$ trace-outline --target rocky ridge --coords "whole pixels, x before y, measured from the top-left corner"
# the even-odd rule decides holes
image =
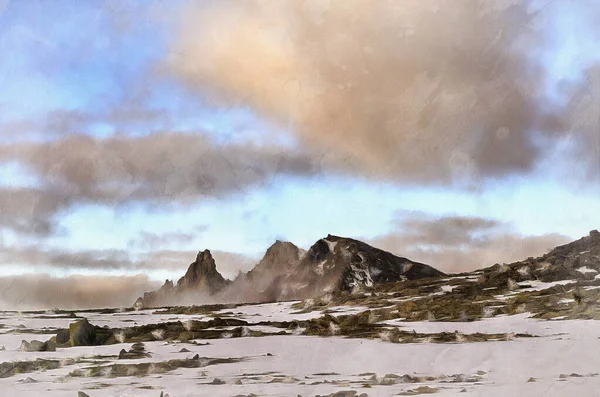
[[[307,252],[289,242],[277,241],[267,250],[263,258],[252,270],[239,276],[232,282],[223,278],[216,268],[216,264],[209,250],[199,252],[195,262],[190,265],[186,273],[175,285],[169,280],[158,290],[146,293],[135,302],[134,308],[165,306],[186,295],[197,295],[227,301],[270,301],[292,299],[302,299],[326,292],[341,291],[349,291],[371,287],[376,283],[381,283],[444,276],[444,274],[433,267],[391,254],[360,241],[343,237],[330,235],[317,241]]]
[[[166,304],[171,301],[184,298],[192,299],[213,295],[221,290],[232,281],[227,280],[217,271],[215,261],[209,250],[205,250],[198,253],[195,261],[190,264],[185,275],[179,279],[175,286],[171,280],[166,280],[162,287],[155,291],[147,292],[134,303],[134,307],[139,308]]]
[[[136,302],[135,308],[166,306],[182,295],[189,293],[211,298],[215,301],[244,302],[259,302],[304,299],[316,297],[329,293],[352,292],[369,289],[381,284],[445,277],[444,273],[428,265],[397,256],[354,239],[329,235],[315,242],[306,252],[289,242],[278,241],[269,248],[260,262],[249,273],[241,274],[233,281],[226,280],[217,272],[215,262],[208,250],[200,252],[186,273],[175,286],[168,280],[159,290],[147,293]],[[541,256],[507,264],[498,264],[462,275],[477,279],[477,288],[484,290],[518,289],[521,283],[549,283],[567,280],[586,282],[598,281],[600,277],[600,233],[593,229],[589,235],[567,244],[559,246]]]

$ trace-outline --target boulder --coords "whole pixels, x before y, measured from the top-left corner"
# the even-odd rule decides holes
[[[87,319],[83,319],[74,323],[70,324],[69,328],[70,340],[70,346],[91,346],[96,344],[96,330],[94,326],[89,323]]]
[[[57,332],[56,339],[56,343],[59,344],[65,344],[69,342],[70,340],[70,334],[69,329],[61,329]]]
[[[118,357],[120,359],[137,359],[151,357],[149,353],[145,352],[145,347],[143,343],[137,342],[139,343],[134,343],[129,351],[127,351],[124,349],[121,350]]]
[[[141,342],[137,342],[131,345],[131,351],[133,351],[140,352],[145,350],[145,345]]]
[[[56,344],[53,340],[49,340],[45,342],[45,351],[51,352],[56,351]]]
[[[30,342],[23,340],[19,349],[19,350],[27,352],[37,352],[46,351],[46,346],[45,342],[42,342],[37,340],[33,340]]]

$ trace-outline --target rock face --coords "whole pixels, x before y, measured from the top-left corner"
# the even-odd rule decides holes
[[[57,345],[60,347],[87,346],[103,345],[108,339],[112,337],[112,331],[108,328],[103,328],[90,324],[87,319],[83,318],[83,319],[70,324],[68,329],[61,329],[57,331],[57,335],[46,342],[46,346],[50,346],[55,349]]]
[[[274,273],[288,273],[294,271],[294,270],[306,254],[306,252],[290,242],[284,242],[277,240],[272,246],[268,248],[264,256],[261,260],[252,270],[247,273],[247,277],[251,279],[257,279],[260,277]]]
[[[69,328],[70,342],[71,346],[88,346],[95,345],[96,337],[96,330],[94,326],[89,323],[87,319],[83,319],[74,323],[70,324]]]
[[[56,343],[59,344],[64,344],[69,342],[70,340],[70,331],[67,329],[61,329],[57,332],[56,339]]]
[[[205,250],[198,253],[196,261],[191,264],[190,265],[185,275],[177,281],[177,290],[181,292],[187,290],[199,290],[206,291],[211,295],[220,290],[228,283],[217,270],[214,258],[212,256],[209,250]]]
[[[19,349],[20,351],[29,352],[49,352],[56,351],[56,346],[54,342],[50,340],[45,342],[34,340],[30,342],[23,340]]]
[[[251,300],[272,301],[280,298],[280,292],[288,279],[294,275],[301,261],[306,255],[306,251],[289,242],[284,242],[277,240],[266,252],[261,261],[250,271],[243,278],[240,287],[244,290],[250,290],[246,292],[246,296],[253,296]],[[240,284],[238,279],[236,284]]]
[[[306,252],[289,242],[276,241],[266,252],[263,258],[252,270],[245,274],[241,274],[232,282],[223,278],[217,270],[214,259],[208,250],[199,252],[195,261],[189,267],[185,275],[178,281],[176,287],[168,279],[159,290],[146,293],[134,303],[134,308],[154,307],[177,304],[178,298],[194,293],[217,298],[223,301],[269,301],[312,297],[330,291],[350,291],[380,283],[443,276],[444,274],[430,266],[403,258],[373,247],[360,241],[342,237],[329,235],[319,240]],[[203,302],[199,299],[192,303]]]
[[[331,235],[319,240],[311,247],[290,276],[282,283],[279,299],[293,299],[316,295],[331,291],[350,291],[367,287],[371,287],[376,283],[393,282],[407,279],[411,280],[423,278],[444,276],[444,274],[430,266],[407,259],[376,248],[357,240]]]
[[[209,250],[205,250],[198,253],[195,261],[190,264],[185,275],[179,279],[176,286],[170,280],[166,280],[164,284],[159,290],[146,293],[134,303],[134,308],[139,309],[146,307],[155,307],[169,304],[177,301],[181,298],[187,295],[201,294],[205,296],[213,295],[222,289],[231,282],[223,278],[216,268],[216,263]]]
[[[134,359],[147,358],[152,356],[145,351],[145,347],[143,343],[139,342],[138,343],[134,343],[131,347],[129,351],[122,348],[118,356],[118,359]]]
[[[534,280],[549,282],[564,280],[593,280],[600,272],[600,233],[596,230],[592,230],[588,236],[564,245],[555,248],[543,256],[503,265],[497,264],[483,270],[482,282],[495,286],[501,286],[506,284],[510,281],[515,282]]]

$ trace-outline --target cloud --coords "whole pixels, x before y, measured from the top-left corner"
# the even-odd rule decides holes
[[[241,272],[246,272],[250,270],[259,262],[260,258],[251,255],[247,255],[231,252],[220,251],[211,251],[216,263],[217,269],[225,278],[232,280]]]
[[[85,269],[91,269],[99,271],[110,270],[140,270],[147,267],[151,267],[151,262],[143,259],[139,260],[132,259],[127,251],[114,249],[104,250],[88,250],[70,251],[65,249],[47,248],[39,245],[6,246],[2,247],[0,254],[0,262],[5,264],[22,265],[27,265],[30,267],[49,267],[62,270]]]
[[[244,191],[250,187],[267,187],[273,178],[280,175],[297,176],[311,176],[320,174],[320,165],[311,158],[301,153],[285,153],[276,147],[245,145],[219,145],[201,134],[183,133],[158,133],[145,136],[118,136],[102,139],[78,134],[42,142],[16,142],[0,145],[0,163],[18,162],[42,183],[37,188],[4,188],[0,195],[0,220],[6,226],[22,232],[30,230],[40,234],[53,230],[52,219],[56,213],[75,204],[94,203],[105,205],[115,205],[137,203],[157,204],[163,207],[177,205],[189,205],[208,198],[218,198]]]
[[[445,272],[458,272],[469,271],[499,263],[509,263],[522,260],[531,256],[538,256],[548,252],[556,246],[570,242],[572,238],[556,233],[534,236],[528,236],[512,231],[510,225],[491,219],[477,217],[451,216],[437,218],[420,213],[409,213],[401,216],[392,232],[368,240],[373,245],[401,256],[429,264]]]
[[[8,277],[0,277],[0,308],[9,310],[46,309],[51,309],[55,308],[66,309],[130,307],[143,292],[157,288],[159,284],[154,282],[150,282],[146,277],[141,275],[129,277],[89,276],[72,276],[64,278],[57,278],[44,274]]]
[[[193,229],[193,231],[187,232],[177,231],[173,232],[157,233],[141,231],[137,237],[129,241],[127,245],[131,248],[137,248],[153,250],[174,244],[186,244],[191,242],[208,229],[208,226],[204,225],[200,225]]]
[[[59,190],[50,187],[45,189],[37,188],[17,187],[13,188],[9,187],[0,187],[0,227],[9,228],[19,233],[41,237],[55,233],[60,229],[56,222],[55,215],[71,203],[72,199]]]
[[[177,250],[163,249],[159,244],[153,247],[147,246],[143,252],[135,253],[128,250],[113,249],[99,250],[84,250],[72,251],[65,248],[50,248],[38,243],[39,244],[0,245],[0,263],[17,266],[22,265],[27,265],[29,269],[37,269],[38,271],[65,272],[91,271],[100,274],[112,271],[118,271],[130,274],[163,271],[183,276],[188,267],[195,259],[198,251],[209,247],[202,247],[198,250],[184,249]],[[241,271],[249,271],[258,261],[257,257],[227,251],[213,250],[212,254],[216,261],[219,270],[224,276],[232,279]]]
[[[552,2],[490,1],[437,1],[367,2],[359,0],[317,0],[289,2],[257,0],[194,4],[183,12],[182,21],[166,62],[174,76],[217,106],[248,106],[295,135],[302,145],[334,168],[378,178],[420,183],[443,182],[477,183],[481,179],[531,171],[559,136],[572,133],[582,149],[587,147],[579,136],[599,127],[597,119],[583,129],[572,119],[581,97],[576,94],[581,84],[563,84],[560,93],[566,106],[548,94],[549,88],[563,82],[550,65],[545,64],[546,53],[561,50],[551,34],[560,7]],[[594,2],[586,2],[572,12],[579,12],[578,24],[584,24],[600,11]],[[587,63],[573,64],[583,71],[594,60],[586,59]],[[592,28],[590,34],[599,35],[598,29]]]

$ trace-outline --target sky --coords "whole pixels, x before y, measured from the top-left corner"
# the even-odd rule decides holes
[[[596,0],[466,1],[432,0],[164,1],[0,1],[0,271],[0,306],[125,306],[166,279],[179,279],[199,250],[211,249],[220,272],[229,279],[252,268],[276,239],[290,241],[305,249],[328,234],[351,237],[452,273],[543,254],[555,246],[579,238],[600,226],[600,2]]]

